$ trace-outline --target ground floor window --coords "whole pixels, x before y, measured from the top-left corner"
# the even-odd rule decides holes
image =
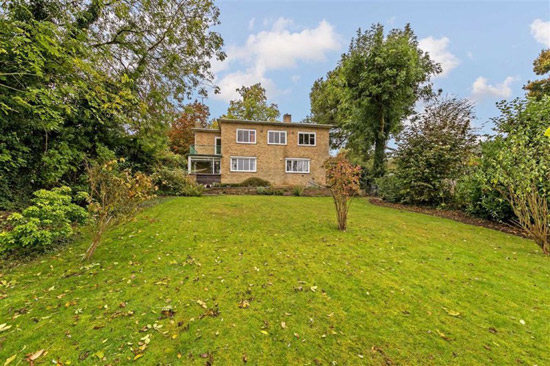
[[[231,171],[234,172],[256,172],[256,158],[254,157],[231,157]]]
[[[189,174],[213,174],[217,175],[220,174],[221,170],[220,158],[206,157],[189,157]]]
[[[310,171],[310,160],[308,159],[294,158],[287,158],[286,161],[286,170],[285,168],[286,173],[309,173]]]

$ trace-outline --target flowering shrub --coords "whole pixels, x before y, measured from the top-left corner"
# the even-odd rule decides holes
[[[358,194],[360,190],[361,167],[353,164],[347,159],[345,152],[340,152],[336,157],[330,158],[325,162],[324,166],[326,170],[327,180],[327,184],[330,188],[335,205],[337,216],[339,230],[345,231],[347,227],[347,217],[352,198]]]
[[[87,213],[85,209],[75,204],[71,196],[72,190],[68,187],[61,187],[50,190],[41,190],[34,192],[34,198],[30,201],[34,204],[19,213],[14,213],[8,219],[11,230],[0,233],[0,253],[22,255],[37,252],[43,252],[60,242],[67,241],[74,233],[73,225],[82,224],[87,220]],[[83,191],[77,194],[76,199],[81,199],[87,195]]]

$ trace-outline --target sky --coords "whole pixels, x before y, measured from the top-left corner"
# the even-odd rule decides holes
[[[212,94],[202,101],[210,107],[211,117],[215,118],[225,113],[230,100],[237,97],[236,88],[261,82],[266,89],[268,100],[278,105],[281,114],[290,113],[293,121],[300,121],[310,112],[309,93],[313,82],[335,67],[342,53],[346,51],[351,40],[358,28],[367,29],[374,23],[381,23],[386,29],[401,28],[410,23],[419,41],[419,46],[443,66],[443,72],[433,79],[434,87],[449,95],[470,99],[475,102],[477,118],[474,125],[482,132],[491,132],[491,117],[498,115],[497,102],[504,99],[508,100],[525,95],[522,85],[538,77],[532,72],[532,63],[542,49],[550,47],[550,1],[399,1],[247,1],[223,0],[216,3],[220,10],[220,25],[214,28],[224,38],[224,49],[228,57],[224,62],[213,62],[216,83],[221,89],[221,94]]]

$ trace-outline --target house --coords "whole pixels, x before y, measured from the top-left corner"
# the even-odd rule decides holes
[[[254,121],[227,119],[219,119],[217,129],[194,128],[194,144],[190,149],[188,160],[189,174],[194,176],[197,182],[208,184],[219,182],[233,184],[240,183],[249,178],[254,177],[263,179],[275,186],[303,186],[313,184],[325,185],[325,171],[322,164],[329,158],[329,133],[332,126],[314,124],[292,123],[290,114],[284,114],[283,122],[273,121]]]

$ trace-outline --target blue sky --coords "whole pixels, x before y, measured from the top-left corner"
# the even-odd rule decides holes
[[[550,47],[550,1],[477,1],[400,1],[225,1],[216,2],[221,12],[221,25],[215,28],[224,38],[228,59],[222,63],[213,63],[217,83],[222,89],[221,95],[212,95],[203,101],[210,107],[212,117],[218,117],[226,111],[229,100],[235,97],[235,87],[261,82],[267,88],[269,101],[277,103],[281,113],[291,113],[293,121],[299,121],[309,113],[309,91],[315,79],[323,76],[334,67],[358,28],[368,29],[373,23],[382,23],[388,30],[395,27],[402,28],[406,23],[410,23],[424,49],[443,65],[444,74],[434,79],[434,86],[450,94],[476,101],[477,127],[481,126],[498,113],[494,103],[500,100],[524,95],[522,87],[528,80],[536,78],[532,70],[532,62],[543,48]],[[490,131],[490,123],[483,130]]]

